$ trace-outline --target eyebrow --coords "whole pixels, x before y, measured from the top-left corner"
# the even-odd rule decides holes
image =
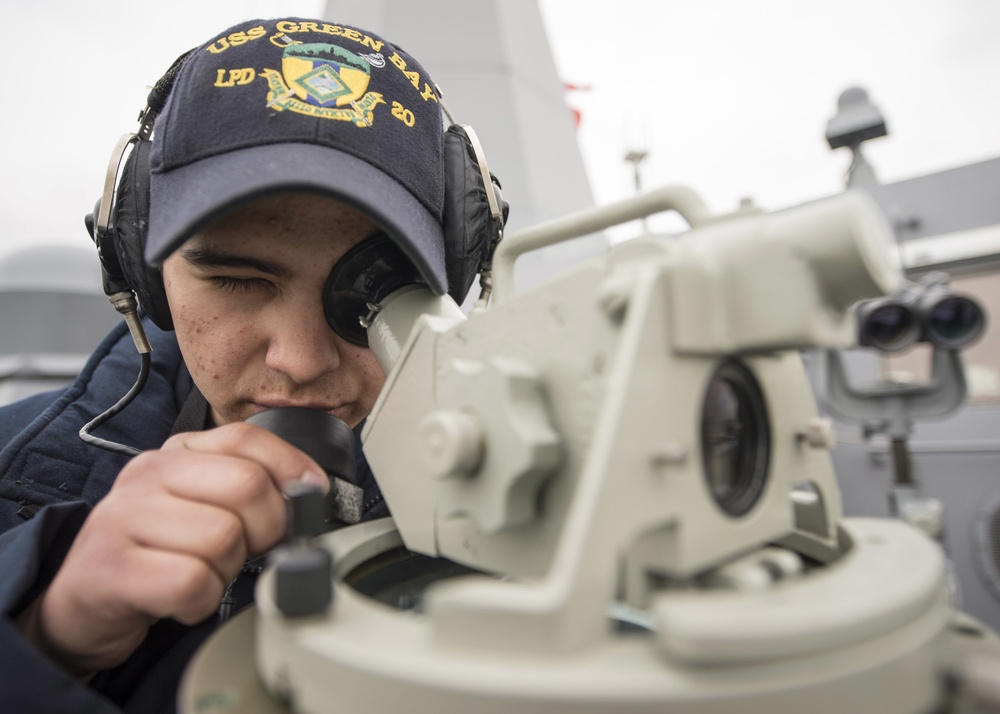
[[[241,268],[254,270],[278,277],[287,277],[289,270],[277,263],[248,256],[233,254],[210,247],[187,247],[181,249],[181,255],[188,263],[201,268]]]

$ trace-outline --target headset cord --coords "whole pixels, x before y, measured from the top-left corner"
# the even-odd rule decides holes
[[[150,371],[152,350],[138,317],[137,304],[133,293],[130,289],[109,293],[109,299],[114,307],[124,318],[141,359],[140,371],[133,386],[117,403],[82,427],[79,432],[79,436],[85,443],[117,453],[129,456],[137,456],[142,450],[93,436],[90,432],[103,424],[126,408],[144,387]]]
[[[100,426],[123,410],[144,387],[150,370],[151,356],[149,352],[141,354],[141,364],[139,373],[134,384],[128,392],[114,405],[82,427],[79,432],[79,436],[85,443],[117,453],[132,456],[140,454],[142,450],[93,436],[90,432]]]

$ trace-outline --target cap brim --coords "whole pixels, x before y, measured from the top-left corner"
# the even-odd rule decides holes
[[[313,144],[282,143],[240,149],[203,159],[168,172],[151,174],[149,231],[145,251],[146,261],[152,265],[159,265],[189,237],[222,213],[255,198],[282,192],[301,191],[329,195],[353,207],[371,219],[394,240],[417,267],[435,293],[442,295],[447,292],[443,230],[440,222],[400,184],[368,163],[338,150]]]

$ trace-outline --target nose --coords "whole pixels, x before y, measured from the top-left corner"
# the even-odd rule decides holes
[[[336,335],[326,322],[321,301],[314,298],[310,300],[295,301],[295,305],[268,316],[269,339],[265,361],[266,367],[284,374],[297,384],[308,384],[339,367],[341,358]]]

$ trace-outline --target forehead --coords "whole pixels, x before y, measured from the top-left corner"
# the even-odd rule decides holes
[[[244,256],[286,265],[290,269],[293,263],[330,268],[345,252],[378,230],[370,220],[351,207],[330,197],[304,193],[267,196],[242,205],[217,218],[186,241],[176,253],[197,264],[218,264],[222,256]]]

